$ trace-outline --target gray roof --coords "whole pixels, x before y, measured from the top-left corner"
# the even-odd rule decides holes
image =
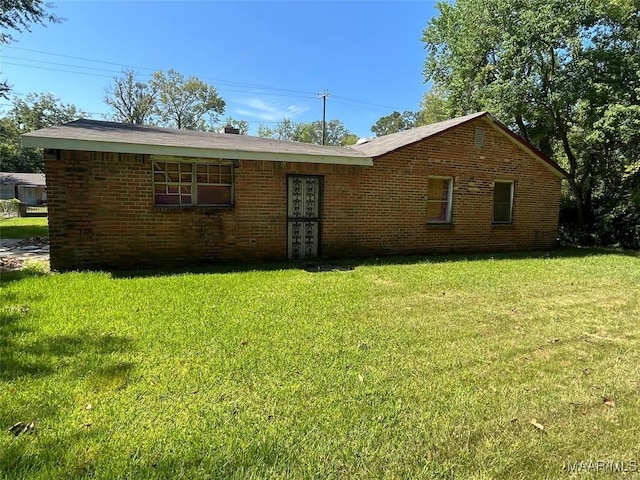
[[[480,117],[488,115],[486,111],[476,113],[412,129],[374,138],[353,147],[352,148],[367,155],[374,157],[380,156],[400,148],[419,141],[445,131],[456,126]]]
[[[23,146],[59,149],[102,151],[127,153],[160,154],[186,156],[201,156],[207,158],[238,158],[295,161],[311,161],[329,163],[347,163],[371,165],[373,160],[366,154],[348,147],[326,146],[243,135],[182,130],[82,119],[76,121],[31,132],[23,135]]]
[[[371,166],[375,158],[433,136],[470,121],[483,117],[516,144],[561,176],[568,175],[545,155],[486,112],[478,112],[472,114],[372,139],[351,147],[327,146],[233,134],[203,132],[134,125],[84,119],[35,131],[22,135],[23,146],[57,149],[146,154],[209,158],[302,162]]]
[[[36,186],[45,186],[46,184],[45,174],[39,173],[30,173],[8,172],[0,172],[0,184],[5,185],[13,185]]]

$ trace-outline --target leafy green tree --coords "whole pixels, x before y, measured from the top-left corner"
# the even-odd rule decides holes
[[[410,129],[417,126],[418,115],[416,112],[408,111],[402,113],[395,111],[389,115],[381,117],[371,128],[371,131],[377,136],[381,136],[390,134]]]
[[[57,124],[69,122],[82,117],[84,113],[72,105],[63,103],[51,94],[38,94],[30,93],[23,99],[14,98],[12,107],[4,117],[0,119],[0,148],[1,170],[11,172],[43,172],[44,168],[41,149],[22,148],[20,135],[25,133]]]
[[[273,127],[266,126],[262,124],[258,127],[258,137],[271,138],[281,140],[297,141],[296,124],[286,117],[283,121],[278,123]]]
[[[294,123],[289,119],[285,119],[274,127],[269,127],[262,125],[258,128],[258,136],[262,137],[316,144],[322,144],[322,122],[318,121],[303,123]],[[348,130],[343,123],[335,119],[325,122],[325,145],[340,145],[344,146],[356,144],[357,140],[357,136]]]
[[[355,145],[357,142],[359,138],[356,134],[350,132],[346,132],[342,137],[340,143],[341,146],[348,146]]]
[[[171,69],[166,72],[158,71],[154,73],[149,83],[151,90],[157,92],[157,105],[156,112],[159,125],[178,129],[201,130],[209,130],[214,127],[220,115],[224,113],[225,107],[225,102],[218,94],[216,88],[195,77],[186,78],[177,71]]]
[[[11,29],[17,32],[30,31],[31,25],[36,24],[45,25],[49,22],[54,23],[58,23],[63,20],[56,16],[48,10],[52,7],[52,4],[41,0],[2,0],[0,3],[0,45],[11,43],[14,39],[9,32]],[[5,80],[0,83],[0,98],[8,98],[7,93],[11,90],[7,80]]]
[[[437,88],[431,88],[423,97],[419,110],[416,115],[416,126],[422,126],[443,121],[453,117],[447,106],[447,101],[444,92]]]
[[[487,109],[565,167],[578,221],[582,224],[595,215],[594,200],[601,205],[616,203],[613,192],[625,187],[622,173],[637,151],[637,136],[627,145],[621,126],[637,124],[640,90],[640,28],[638,20],[639,1],[557,0],[457,0],[454,4],[438,3],[439,15],[430,21],[423,35],[427,51],[424,73],[445,95],[448,110],[454,115]]]
[[[158,91],[153,88],[149,83],[140,81],[136,78],[136,74],[133,70],[128,70],[123,72],[122,76],[113,79],[113,83],[105,89],[105,94],[104,101],[114,112],[110,117],[111,120],[118,122],[142,125],[154,124],[154,116],[156,115]]]
[[[391,114],[380,118],[371,128],[371,131],[378,136],[386,135],[446,120],[454,116],[448,107],[445,93],[440,88],[434,87],[425,94],[420,105],[420,110],[416,112],[410,111],[406,111],[402,113],[395,111]]]
[[[18,32],[29,31],[32,24],[37,24],[44,25],[48,22],[53,23],[58,23],[63,20],[49,11],[53,5],[49,2],[45,2],[41,0],[3,0],[1,5],[0,12],[0,43],[8,44],[14,40],[8,30],[13,30]]]

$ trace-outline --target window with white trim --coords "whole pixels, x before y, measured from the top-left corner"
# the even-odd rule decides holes
[[[431,223],[447,223],[451,221],[451,213],[453,186],[453,179],[450,177],[428,177],[427,190],[427,221]]]
[[[158,206],[189,206],[193,205],[208,206],[233,206],[233,164],[224,162],[218,163],[194,163],[153,161],[153,168],[154,204]]]
[[[507,181],[497,180],[494,182],[493,205],[493,222],[499,224],[507,224],[512,222],[512,215],[514,191],[514,181]]]

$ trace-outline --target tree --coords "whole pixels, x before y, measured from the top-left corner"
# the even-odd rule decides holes
[[[259,137],[270,138],[281,140],[297,141],[296,125],[290,119],[286,118],[281,122],[277,123],[275,127],[269,127],[261,124],[258,128],[258,132],[257,133]]]
[[[639,1],[559,0],[459,0],[452,4],[438,3],[440,14],[429,22],[423,36],[427,51],[424,75],[445,93],[447,108],[454,115],[487,109],[566,168],[578,220],[583,225],[594,213],[594,198],[603,205],[613,200],[612,192],[624,187],[622,174],[638,145],[625,146],[623,136],[616,126],[637,124],[640,93],[640,30],[637,19]]]
[[[216,88],[195,77],[186,78],[177,71],[171,69],[166,72],[158,71],[154,73],[149,83],[150,89],[157,92],[157,106],[156,111],[159,125],[181,129],[200,130],[212,129],[218,119],[218,115],[223,114],[225,109],[225,102],[218,94]],[[209,118],[205,119],[206,114]]]
[[[371,128],[371,131],[377,136],[381,136],[390,134],[410,129],[417,126],[418,115],[416,112],[406,111],[402,113],[395,111],[389,115],[381,117]]]
[[[446,94],[441,88],[434,87],[425,94],[420,105],[420,110],[416,112],[410,111],[405,111],[402,113],[395,111],[389,115],[382,117],[371,127],[371,131],[378,136],[382,136],[446,120],[453,116],[447,107]]]
[[[306,143],[322,144],[322,122],[318,121],[303,123],[294,123],[289,119],[285,119],[272,128],[260,125],[258,129],[258,136],[282,140],[295,141]],[[335,119],[325,123],[325,145],[339,145],[343,146],[352,145],[357,142],[357,136],[345,128],[343,123]]]
[[[23,99],[14,98],[12,107],[6,115],[0,119],[0,157],[2,161],[2,170],[12,172],[43,172],[42,150],[38,149],[22,148],[20,136],[25,133],[57,124],[69,122],[82,117],[84,113],[71,104],[66,105],[51,94],[39,94],[30,93]]]
[[[41,0],[2,0],[0,11],[0,44],[8,44],[15,40],[8,31],[13,30],[17,32],[30,31],[31,24],[37,24],[44,25],[48,22],[54,23],[58,23],[63,20],[51,13],[48,9],[52,8],[52,4]],[[7,93],[11,90],[7,80],[0,82],[0,98],[8,98]]]
[[[113,84],[109,86],[105,89],[105,93],[104,102],[115,112],[110,116],[111,120],[118,122],[142,125],[153,124],[154,122],[153,118],[156,113],[158,92],[148,83],[137,80],[135,71],[128,70],[123,72],[122,76],[113,79]]]
[[[416,126],[426,125],[443,121],[453,117],[449,112],[446,99],[445,94],[441,89],[435,88],[431,88],[424,96],[421,102],[420,109],[416,116]]]

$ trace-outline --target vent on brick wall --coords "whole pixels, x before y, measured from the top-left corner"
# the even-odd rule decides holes
[[[484,132],[483,128],[479,127],[475,127],[474,142],[474,147],[476,148],[480,148],[484,147]]]

